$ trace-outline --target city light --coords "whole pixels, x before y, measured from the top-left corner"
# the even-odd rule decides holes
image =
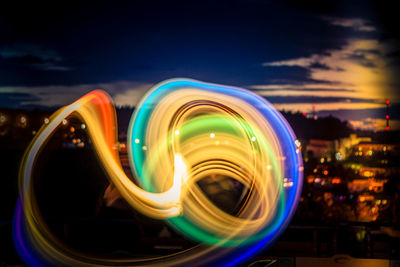
[[[26,116],[24,115],[21,115],[17,116],[16,122],[19,127],[23,128],[27,127],[27,124],[28,120]]]
[[[297,139],[295,141],[296,146],[299,147],[301,146],[301,142]]]

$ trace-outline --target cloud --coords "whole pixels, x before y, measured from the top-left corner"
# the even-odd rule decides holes
[[[67,71],[71,70],[71,67],[66,66],[62,63],[64,63],[64,59],[56,52],[52,50],[46,49],[42,47],[37,45],[21,44],[17,44],[12,46],[5,46],[0,49],[0,58],[9,64],[21,66],[33,69],[45,71]]]
[[[309,57],[303,57],[295,59],[284,60],[280,61],[268,62],[262,64],[262,66],[270,66],[274,67],[287,66],[292,67],[296,66],[303,67],[309,67],[314,63],[319,62],[323,55],[313,54],[315,55],[313,55]]]
[[[331,68],[325,64],[323,64],[318,62],[314,62],[312,63],[308,66],[312,69],[317,69],[330,70]]]
[[[386,121],[385,119],[371,118],[366,118],[362,120],[350,120],[349,123],[353,128],[357,129],[368,130],[377,131],[381,131],[385,130],[386,125]],[[393,130],[400,130],[400,120],[391,120],[390,123],[390,129]]]
[[[346,107],[348,108],[343,107],[341,108],[336,107],[332,110],[326,109],[319,110],[321,109],[320,105],[317,105],[318,111],[318,115],[323,117],[327,116],[332,115],[341,119],[348,120],[360,121],[366,118],[370,118],[385,119],[387,112],[385,103],[345,103],[352,105],[361,105],[361,107],[364,105],[363,109],[358,109],[354,107]],[[389,106],[389,111],[390,119],[400,120],[400,104],[394,104]],[[323,108],[327,108],[324,105]],[[338,106],[341,107],[340,103]],[[375,108],[372,106],[376,106]]]
[[[348,103],[374,103],[374,100],[370,99],[360,98],[351,98],[339,96],[334,97],[330,96],[315,96],[314,92],[309,92],[310,94],[306,96],[304,94],[300,95],[285,95],[279,94],[269,95],[265,98],[272,103],[284,103],[288,104],[293,103],[318,103],[322,104],[329,103],[337,103],[341,102]]]
[[[136,84],[133,86],[128,86],[125,90],[124,92],[118,93],[113,97],[116,104],[116,105],[121,106],[136,106],[139,102],[140,100],[145,94],[152,86],[152,84],[149,84],[146,83],[142,84]]]
[[[322,17],[322,19],[327,21],[331,24],[337,26],[348,28],[351,28],[352,30],[366,32],[372,32],[376,31],[376,28],[369,24],[366,20],[359,18],[349,18],[329,17]]]
[[[370,68],[375,68],[377,67],[377,63],[382,57],[381,51],[380,51],[376,49],[355,49],[352,53],[348,55],[348,59],[363,66]]]
[[[348,61],[352,61],[362,66],[369,65],[373,62],[374,67],[378,67],[379,65],[383,65],[382,59],[385,58],[381,55],[389,48],[387,46],[373,39],[349,39],[346,45],[340,49],[330,50],[320,54],[314,54],[308,57],[303,57],[292,59],[262,63],[262,66],[271,67],[278,67],[282,66],[295,67],[302,67],[316,70],[327,71],[344,72],[346,70],[340,65],[347,65]]]
[[[277,109],[295,112],[312,112],[312,105],[316,106],[318,116],[327,116],[331,114],[343,120],[351,120],[353,124],[365,129],[384,129],[382,122],[385,117],[385,106],[384,102],[386,98],[390,98],[393,104],[400,101],[397,91],[398,84],[391,73],[393,73],[392,58],[387,56],[397,52],[398,48],[389,41],[379,41],[375,39],[351,38],[341,48],[328,50],[308,56],[264,63],[263,66],[269,68],[288,68],[300,67],[309,71],[309,80],[318,81],[313,83],[303,80],[295,82],[291,81],[253,85],[248,87],[272,102]],[[393,118],[396,104],[391,107],[391,118],[398,120],[398,118]],[[366,118],[376,118],[373,123]],[[394,126],[399,125],[394,122]]]
[[[3,107],[11,108],[16,106],[17,105],[24,105],[24,104],[36,101],[40,101],[40,97],[28,93],[14,92],[1,92],[0,90],[0,106]]]
[[[351,99],[359,99],[365,102],[373,102],[376,100],[371,98],[367,95],[360,95],[360,92],[352,89],[332,88],[294,88],[290,87],[284,88],[276,88],[272,87],[264,89],[264,86],[252,86],[253,91],[260,95],[268,98],[277,96],[284,97],[295,97],[299,99],[306,97],[312,97],[317,99],[328,98],[338,98],[346,100]]]
[[[339,49],[328,50],[323,53],[317,54],[313,54],[308,57],[304,57],[263,63],[262,65],[266,67],[301,67],[309,70],[310,74],[309,79],[319,81],[318,85],[306,82],[300,83],[288,83],[284,85],[280,84],[256,85],[255,89],[268,88],[265,86],[280,88],[284,90],[287,88],[313,88],[320,87],[334,89],[339,89],[344,88],[353,92],[343,92],[343,96],[354,97],[357,93],[359,97],[373,99],[380,101],[385,98],[390,98],[394,101],[399,101],[395,86],[389,75],[392,71],[389,64],[390,60],[386,55],[391,51],[394,51],[394,46],[387,42],[381,42],[375,39],[348,39],[346,44]],[[326,95],[330,92],[327,89],[326,92],[319,92],[318,95]],[[337,95],[339,94],[332,90],[332,94]],[[303,93],[306,95],[310,93]],[[296,94],[301,95],[301,93]]]
[[[254,91],[259,91],[261,94],[263,91],[267,93],[269,92],[280,91],[282,90],[290,92],[290,91],[295,92],[356,92],[356,91],[352,89],[338,88],[322,88],[316,84],[316,86],[311,88],[295,87],[293,86],[295,85],[255,85],[248,87],[250,88]]]
[[[31,98],[16,98],[15,101],[9,103],[1,101],[0,104],[1,107],[21,107],[44,106],[48,107],[55,106],[53,107],[63,106],[72,103],[80,97],[89,92],[96,89],[102,89],[112,96],[117,106],[135,106],[146,91],[152,87],[152,84],[148,83],[127,81],[117,81],[119,82],[107,83],[83,84],[76,85],[50,86],[38,86],[30,87],[26,86],[8,87],[0,87],[0,97],[10,95],[10,96],[19,94],[27,96],[31,96]]]
[[[346,110],[350,111],[344,116],[336,116],[343,120],[349,120],[349,116],[351,118],[353,112],[358,110],[375,109],[383,108],[384,104],[364,102],[353,102],[343,101],[341,102],[316,102],[282,103],[277,103],[273,104],[276,109],[281,110],[296,112],[305,112],[309,113],[313,111],[313,106],[315,106],[318,114],[323,113],[325,117],[330,114],[336,115],[336,111]]]

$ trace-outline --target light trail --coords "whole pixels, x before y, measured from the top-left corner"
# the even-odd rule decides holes
[[[117,148],[117,133],[116,114],[111,98],[101,90],[94,91],[58,111],[49,118],[49,123],[43,125],[28,148],[22,160],[20,172],[20,199],[17,205],[14,223],[14,240],[18,251],[25,262],[33,266],[51,265],[62,266],[107,266],[132,265],[171,266],[192,264],[199,265],[235,265],[272,243],[288,224],[296,208],[302,185],[302,158],[295,144],[296,138],[286,120],[265,100],[247,90],[184,79],[172,79],[156,85],[145,96],[137,107],[129,125],[128,138],[128,153],[136,184],[127,177],[120,163]],[[176,254],[155,258],[118,260],[86,255],[67,247],[52,234],[41,215],[35,199],[32,183],[32,176],[36,160],[47,141],[62,122],[72,114],[78,116],[85,124],[97,155],[111,182],[130,205],[144,215],[157,219],[163,219],[184,235],[201,244]],[[244,186],[240,209],[234,214],[225,213],[209,199],[197,183],[212,175],[231,178]],[[290,186],[283,186],[283,179],[290,179]]]

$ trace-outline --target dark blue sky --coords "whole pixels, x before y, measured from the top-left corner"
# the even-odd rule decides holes
[[[258,86],[286,85],[285,89],[298,86],[309,90],[314,83],[324,90],[332,89],[334,84],[348,91],[355,88],[341,80],[335,81],[317,78],[320,70],[332,70],[330,55],[335,51],[352,52],[348,57],[349,61],[372,66],[376,60],[390,58],[386,65],[391,64],[396,71],[387,74],[387,83],[397,84],[396,73],[399,63],[399,52],[397,48],[398,32],[392,24],[395,19],[390,8],[378,2],[362,1],[308,1],[301,4],[288,1],[151,1],[77,3],[72,2],[45,4],[33,2],[26,4],[19,3],[0,9],[0,107],[22,107],[30,105],[63,105],[92,89],[100,86],[116,98],[120,95],[135,95],[134,90],[141,91],[145,87],[169,78],[184,77],[254,89]],[[360,99],[349,95],[340,96],[334,95],[315,95],[321,99],[313,99],[306,95],[287,96],[287,103],[333,103],[335,98],[342,97],[348,102],[360,103]],[[372,49],[358,49],[359,43],[351,46],[356,41],[376,41],[376,48],[379,58],[371,59]],[[298,62],[292,65],[284,61],[311,57],[313,61],[307,65]],[[285,103],[284,95],[270,97],[271,102],[278,98],[278,103]],[[373,97],[365,103],[382,101],[379,97]],[[264,91],[264,96],[268,99],[269,93]],[[382,98],[392,89],[387,89]]]

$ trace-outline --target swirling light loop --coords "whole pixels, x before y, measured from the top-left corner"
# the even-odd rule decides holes
[[[102,91],[94,91],[84,96],[72,104],[61,109],[51,116],[49,123],[41,128],[26,152],[21,165],[20,178],[21,192],[15,215],[14,228],[15,243],[22,258],[31,265],[101,266],[124,265],[169,265],[206,264],[233,265],[239,263],[274,241],[287,225],[296,208],[302,184],[302,159],[295,143],[296,138],[286,120],[265,100],[247,90],[184,79],[172,79],[154,86],[138,105],[129,125],[128,138],[129,159],[137,185],[127,177],[121,165],[116,147],[117,141],[116,113],[110,97]],[[111,182],[130,205],[147,216],[158,219],[165,219],[182,234],[202,243],[193,248],[168,256],[147,259],[115,260],[84,255],[65,246],[50,232],[39,212],[32,187],[32,172],[36,159],[48,139],[60,124],[73,112],[86,123],[89,135],[100,160]],[[226,212],[210,199],[210,192],[202,189],[201,183],[211,177],[222,186],[242,185],[237,208],[232,212]]]

